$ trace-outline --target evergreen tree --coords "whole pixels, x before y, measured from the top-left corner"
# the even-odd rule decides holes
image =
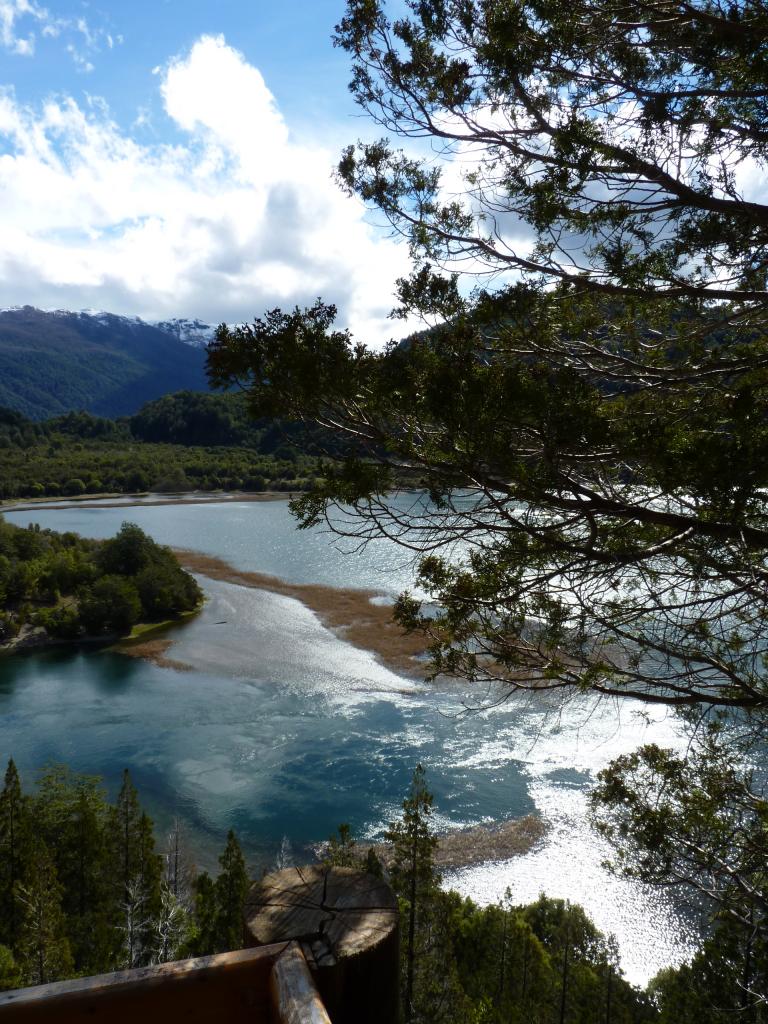
[[[403,946],[404,987],[403,998],[406,1024],[415,1018],[415,982],[417,962],[423,954],[427,928],[427,921],[439,883],[439,878],[434,865],[434,852],[437,841],[431,830],[431,818],[433,797],[427,788],[425,769],[419,764],[414,771],[408,796],[404,799],[402,819],[390,824],[384,838],[392,844],[392,859],[389,870],[391,885],[400,902],[402,916],[405,924]]]
[[[116,883],[120,885],[124,897],[132,880],[139,869],[142,857],[141,850],[143,840],[142,835],[142,815],[136,790],[132,783],[128,769],[124,769],[121,786],[116,805],[110,812],[112,839],[112,850],[116,868]]]
[[[10,949],[6,946],[0,945],[0,991],[8,990],[17,988],[22,985],[22,976],[19,968]]]
[[[220,328],[207,353],[214,385],[245,388],[251,414],[299,419],[351,443],[320,486],[293,506],[304,527],[320,522],[359,539],[387,535],[422,557],[418,582],[429,603],[407,598],[397,608],[398,620],[428,636],[433,672],[504,683],[511,690],[565,687],[667,703],[742,708],[763,715],[768,693],[765,640],[768,594],[761,576],[768,551],[768,371],[767,206],[738,185],[745,166],[759,176],[766,168],[765,52],[768,45],[768,4],[694,0],[678,5],[638,0],[631,13],[613,0],[542,3],[531,0],[349,0],[335,38],[352,58],[352,94],[388,134],[436,139],[452,184],[443,186],[439,159],[399,150],[386,138],[347,147],[337,168],[342,185],[375,208],[406,236],[416,263],[412,277],[400,282],[401,313],[419,312],[434,329],[377,353],[335,325],[336,309],[320,301],[304,312],[271,310],[251,326]],[[427,488],[431,502],[397,503],[392,495],[403,481]],[[458,272],[481,273],[482,289],[458,288]]]
[[[217,904],[215,883],[207,871],[203,871],[195,879],[193,884],[194,906],[194,929],[188,945],[190,954],[194,956],[203,956],[216,952]]]
[[[362,852],[358,852],[358,845],[348,824],[344,823],[338,826],[337,834],[330,837],[321,862],[326,866],[354,867],[381,879],[384,873],[384,867],[373,846],[364,847]]]
[[[0,795],[0,943],[14,949],[18,937],[19,911],[15,895],[16,885],[26,879],[31,855],[32,841],[28,798],[22,794],[19,776],[14,761],[10,759],[6,770],[3,789]]]
[[[351,867],[357,866],[359,862],[356,850],[356,841],[352,835],[349,823],[343,823],[338,826],[337,834],[329,837],[328,846],[323,857],[323,864],[329,866]]]
[[[151,918],[155,918],[160,910],[160,898],[163,858],[155,852],[155,841],[152,821],[146,813],[142,811],[139,822],[138,841],[138,858],[137,875],[145,901],[147,912]]]
[[[163,880],[165,884],[179,903],[187,909],[191,910],[192,900],[192,888],[195,872],[186,844],[185,832],[179,819],[175,818],[167,838],[166,849],[164,857]]]
[[[186,847],[184,830],[179,819],[175,818],[167,837],[160,891],[160,907],[155,926],[156,962],[165,962],[191,953],[193,944],[198,936],[194,915],[195,872]]]
[[[379,857],[373,847],[369,847],[366,852],[363,858],[360,859],[359,864],[360,869],[377,878],[382,878],[384,873],[383,865]]]
[[[67,921],[67,928],[76,967],[85,973],[98,973],[112,968],[117,949],[116,923],[119,915],[119,904],[115,897],[107,839],[108,804],[97,778],[75,773],[63,765],[53,765],[40,772],[37,792],[32,801],[36,832],[51,852],[63,891],[63,908]]]
[[[400,311],[440,320],[434,329],[382,353],[373,352],[334,326],[336,309],[319,302],[305,312],[272,310],[248,328],[220,329],[208,357],[213,383],[246,387],[253,415],[289,416],[354,440],[342,463],[293,508],[304,527],[324,521],[356,537],[391,536],[422,556],[418,586],[430,595],[426,609],[406,593],[396,605],[397,620],[426,634],[434,672],[503,683],[511,690],[565,687],[686,707],[742,709],[764,733],[768,679],[765,632],[767,352],[766,204],[737,187],[743,166],[765,169],[767,5],[699,1],[661,6],[640,0],[631,13],[609,0],[546,4],[518,0],[427,0],[399,6],[380,0],[349,0],[335,40],[352,56],[352,95],[390,135],[437,137],[447,158],[472,152],[463,187],[444,190],[437,161],[396,150],[386,139],[347,148],[338,167],[343,186],[377,208],[409,240],[416,263],[411,279],[399,282]],[[746,1001],[768,999],[756,958],[767,933],[765,791],[733,777],[738,758],[727,748],[684,759],[647,747],[618,761],[602,778],[602,796],[615,820],[603,822],[623,870],[664,886],[682,881],[731,918],[720,979],[737,978]],[[553,1020],[576,1017],[601,988],[605,1019],[617,1014],[619,985],[610,950],[579,948],[576,908],[538,907],[535,927],[558,922],[537,935],[560,979]],[[668,982],[679,993],[690,978],[714,991],[714,950],[705,944],[695,962]],[[404,509],[389,497],[403,480],[427,487],[431,502]],[[490,272],[491,289],[459,289],[452,263]],[[670,1014],[706,1015],[683,995]],[[712,1012],[754,1012],[730,997]],[[438,556],[457,541],[468,554],[463,560]],[[515,237],[510,222],[531,228]]]
[[[78,790],[69,832],[71,844],[71,884],[66,891],[66,905],[69,909],[69,932],[76,965],[84,974],[95,974],[109,970],[114,960],[115,944],[115,914],[114,887],[111,883],[106,834],[107,806],[102,794],[93,794],[83,787]]]
[[[764,935],[757,927],[738,923],[728,916],[722,915],[712,932],[703,942],[691,961],[678,968],[668,968],[653,979],[649,988],[660,1011],[659,1024],[725,1024],[729,1021],[739,1024],[757,1024],[764,1019],[765,994],[768,989],[768,951]]]
[[[620,972],[620,962],[618,942],[616,936],[612,933],[607,936],[605,947],[604,972],[605,1006],[604,1018],[605,1024],[612,1024],[615,1014],[615,980]]]
[[[461,900],[454,913],[454,953],[461,985],[474,1006],[483,1012],[481,1019],[493,1024],[526,1024],[538,1020],[551,1020],[553,1009],[554,975],[549,955],[518,908],[512,906],[508,897],[503,904],[479,909],[469,900]]]
[[[111,856],[114,872],[114,890],[122,910],[124,939],[122,944],[131,963],[147,962],[151,954],[153,942],[153,923],[160,911],[160,884],[163,859],[155,853],[152,821],[141,809],[137,793],[126,768],[116,806],[109,811],[112,830]]]
[[[16,949],[26,985],[37,985],[71,977],[74,969],[69,942],[66,936],[66,921],[62,906],[63,889],[58,880],[54,863],[47,849],[42,843],[38,843],[31,861],[27,883],[17,882],[16,891],[17,902],[22,912],[22,917]]]
[[[739,737],[729,732],[727,745],[719,727],[701,731],[684,756],[651,744],[617,759],[598,775],[598,784],[590,797],[596,824],[614,845],[614,871],[654,884],[676,884],[694,892],[696,901],[708,916],[712,930],[689,967],[667,977],[666,1004],[673,1017],[680,993],[690,992],[693,984],[702,986],[701,998],[724,1015],[749,1020],[753,1004],[768,1001],[768,879],[764,868],[768,854],[768,809],[764,780],[746,768]],[[696,1000],[683,995],[691,1014]]]
[[[108,805],[99,779],[72,772],[66,765],[52,765],[41,771],[34,796],[23,796],[14,763],[10,761],[0,802],[0,880],[4,887],[5,905],[0,924],[10,936],[0,946],[0,984],[36,983],[39,979],[106,972],[117,968],[140,966],[177,956],[189,943],[189,887],[191,871],[181,849],[180,828],[176,828],[175,856],[166,863],[174,871],[176,893],[161,878],[164,859],[156,854],[152,822],[142,810],[128,772],[124,773],[122,787],[115,806]],[[232,889],[223,886],[213,893],[211,949],[230,940],[226,928],[229,919],[222,910]],[[228,849],[229,879],[237,878],[236,850]],[[9,890],[13,879],[13,901]]]
[[[221,952],[241,948],[243,943],[243,910],[249,882],[242,851],[234,832],[230,829],[225,848],[219,859],[221,871],[215,882],[216,912],[216,951]]]
[[[142,966],[151,959],[151,949],[147,945],[147,939],[151,929],[151,920],[147,912],[145,895],[139,877],[135,876],[126,886],[122,903],[122,921],[123,945],[120,966],[127,969]]]
[[[154,923],[154,940],[155,950],[152,962],[163,963],[177,959],[181,956],[190,936],[191,920],[189,912],[167,883],[162,883],[160,893],[160,908]]]
[[[581,907],[562,900],[542,896],[538,900],[517,910],[547,951],[551,965],[551,1010],[554,1020],[560,1024],[589,1024],[610,1019],[616,1024],[628,1024],[632,1021],[643,1020],[649,1015],[649,1005],[623,980],[618,964],[615,943],[601,934]]]

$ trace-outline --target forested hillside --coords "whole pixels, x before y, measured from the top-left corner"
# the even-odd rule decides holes
[[[139,320],[105,314],[46,312],[28,307],[0,311],[0,405],[19,411],[31,419],[38,420],[69,411],[83,409],[98,415],[115,417],[133,413],[145,402],[167,393],[184,389],[207,390],[204,349],[184,343],[173,334]]]
[[[317,458],[307,453],[320,450],[317,444],[301,435],[297,427],[264,420],[254,422],[248,419],[244,397],[236,394],[208,394],[190,391],[164,396],[144,406],[135,416],[114,420],[75,411],[38,423],[13,410],[0,408],[0,499],[69,496],[88,494],[202,490],[303,490],[321,469]]]

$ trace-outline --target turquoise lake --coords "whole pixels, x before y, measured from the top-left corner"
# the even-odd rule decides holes
[[[601,929],[617,934],[627,977],[641,983],[666,964],[680,961],[690,949],[691,929],[666,895],[610,876],[599,864],[610,852],[586,822],[585,794],[596,772],[613,757],[650,740],[677,748],[685,745],[685,732],[673,715],[653,709],[650,722],[639,719],[630,703],[574,699],[562,705],[540,695],[513,698],[495,707],[475,710],[497,695],[455,683],[427,684],[395,674],[324,627],[313,612],[294,599],[198,577],[208,599],[200,616],[168,633],[174,642],[167,656],[190,667],[183,672],[109,652],[50,652],[0,660],[0,756],[13,756],[28,784],[41,764],[60,760],[80,771],[101,775],[113,795],[127,766],[160,835],[177,815],[184,823],[198,864],[213,867],[229,828],[236,829],[252,868],[311,859],[313,846],[346,821],[360,837],[375,837],[396,814],[417,761],[426,765],[440,830],[536,813],[550,825],[546,838],[528,855],[452,873],[445,882],[484,903],[502,898],[507,885],[521,903],[543,892],[584,904]],[[114,534],[124,520],[137,523],[159,542],[219,556],[240,569],[269,573],[291,581],[371,588],[392,596],[409,584],[414,569],[406,552],[385,541],[361,549],[321,531],[297,531],[284,501],[209,503],[186,502],[176,505],[49,509],[6,512],[6,520],[102,538]]]

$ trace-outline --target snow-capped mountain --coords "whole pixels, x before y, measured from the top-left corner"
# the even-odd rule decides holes
[[[74,311],[62,309],[46,311],[46,315],[51,317],[66,318],[79,317],[97,322],[106,327],[117,326],[129,329],[132,325],[139,328],[148,327],[155,328],[185,344],[202,348],[212,340],[215,334],[216,327],[199,319],[173,318],[161,321],[149,321],[137,316],[127,316],[93,308]],[[15,306],[0,309],[0,316],[7,313],[18,313],[31,307]]]
[[[152,324],[137,317],[128,317],[97,310],[69,311],[43,311],[27,306],[0,310],[0,406],[12,408],[36,420],[80,408],[104,416],[130,415],[149,400],[180,390],[207,391],[204,343],[213,335],[213,329],[199,321],[181,320]]]
[[[191,320],[182,318],[174,318],[168,320],[156,322],[152,325],[182,342],[195,347],[204,347],[214,336],[216,328],[198,319]]]

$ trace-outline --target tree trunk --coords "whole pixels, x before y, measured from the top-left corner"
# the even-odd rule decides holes
[[[503,1001],[505,982],[505,967],[507,932],[508,911],[504,911],[500,965],[499,988],[497,1005],[500,1007]]]
[[[415,953],[415,938],[417,883],[416,870],[418,849],[416,837],[414,837],[412,845],[411,862],[411,875],[409,901],[407,961],[405,1005],[405,1024],[410,1024],[413,1014],[413,997]]]
[[[565,1024],[566,1009],[567,1003],[567,990],[569,963],[570,941],[570,919],[567,918],[564,948],[563,958],[562,977],[561,995],[559,1024]]]

